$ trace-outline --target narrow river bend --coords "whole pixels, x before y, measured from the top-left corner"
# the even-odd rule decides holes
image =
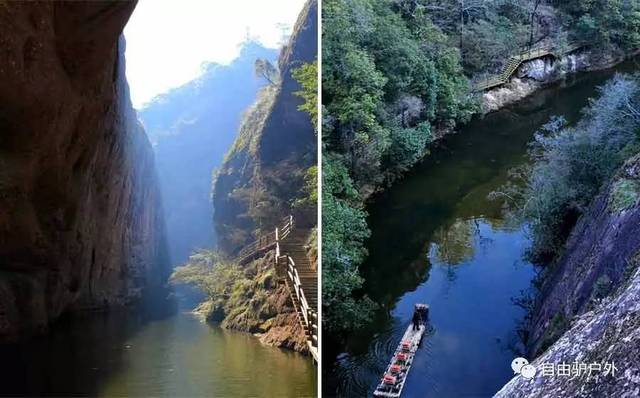
[[[632,60],[610,70],[578,75],[561,84],[541,90],[525,100],[467,124],[456,134],[444,138],[431,153],[402,180],[372,200],[368,207],[372,235],[368,242],[369,258],[360,270],[366,281],[365,292],[382,306],[371,325],[340,343],[324,341],[324,394],[354,397],[371,395],[411,318],[414,303],[421,302],[431,305],[430,323],[433,329],[425,338],[416,358],[403,393],[403,397],[485,397],[493,395],[512,377],[511,362],[521,345],[516,329],[525,312],[512,301],[529,289],[536,270],[522,258],[529,243],[525,226],[507,225],[501,213],[501,202],[487,199],[488,194],[508,181],[510,169],[527,163],[526,152],[535,132],[554,115],[562,115],[571,123],[580,118],[580,111],[596,93],[596,89],[617,71],[624,72],[636,69]]]

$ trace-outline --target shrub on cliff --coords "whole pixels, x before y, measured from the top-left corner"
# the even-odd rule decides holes
[[[265,265],[273,262],[273,258],[268,256],[262,258],[242,267],[223,258],[218,252],[210,250],[198,250],[191,255],[188,262],[184,265],[176,268],[170,279],[170,283],[192,285],[206,295],[206,301],[200,305],[196,311],[202,313],[208,320],[221,321],[223,326],[227,328],[241,330],[254,333],[267,331],[276,316],[284,311],[280,298],[274,291],[278,288],[274,282],[274,269]]]
[[[176,267],[170,278],[170,282],[174,284],[185,284],[192,285],[206,295],[213,304],[211,310],[214,311],[222,308],[227,300],[243,288],[243,285],[247,280],[240,268],[228,261],[225,261],[217,251],[201,249],[194,252],[189,258],[188,262],[182,266]]]
[[[318,117],[317,102],[317,91],[318,87],[317,82],[317,76],[318,72],[317,67],[317,61],[304,64],[298,68],[292,70],[292,75],[302,87],[299,91],[295,92],[295,94],[302,98],[304,102],[299,106],[299,110],[306,112],[311,116],[312,123],[314,127],[317,126]]]
[[[638,150],[640,122],[640,83],[637,77],[617,75],[600,89],[600,97],[592,101],[584,111],[583,119],[574,126],[567,126],[564,118],[554,118],[537,134],[531,153],[534,163],[530,171],[526,172],[524,186],[507,189],[507,195],[518,202],[518,214],[529,222],[533,242],[527,256],[534,262],[544,262],[560,253],[565,240],[578,218],[586,209],[601,188],[628,157]]]

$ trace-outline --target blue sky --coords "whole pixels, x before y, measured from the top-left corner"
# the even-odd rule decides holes
[[[127,42],[126,56],[127,74],[133,105],[138,109],[156,95],[183,84],[199,76],[202,62],[230,63],[239,53],[239,44],[244,41],[248,33],[267,46],[275,48],[280,47],[284,28],[289,33],[304,4],[304,0],[168,0],[140,0],[124,31]]]

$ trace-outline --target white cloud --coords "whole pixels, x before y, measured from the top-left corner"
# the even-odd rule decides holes
[[[127,42],[126,57],[127,75],[134,107],[139,108],[156,95],[183,84],[197,77],[202,63],[208,61],[228,63],[238,55],[239,46],[245,39],[248,32],[268,47],[275,48],[279,46],[282,35],[282,27],[278,24],[285,24],[292,28],[305,0],[180,0],[140,0],[131,18],[124,31]]]

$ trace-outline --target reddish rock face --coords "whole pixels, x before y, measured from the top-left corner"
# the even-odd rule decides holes
[[[42,328],[64,311],[102,307],[113,304],[125,304],[140,297],[149,287],[162,285],[168,271],[163,262],[163,229],[151,147],[131,105],[124,73],[124,40],[119,38],[136,2],[0,2],[0,340],[10,339]]]

